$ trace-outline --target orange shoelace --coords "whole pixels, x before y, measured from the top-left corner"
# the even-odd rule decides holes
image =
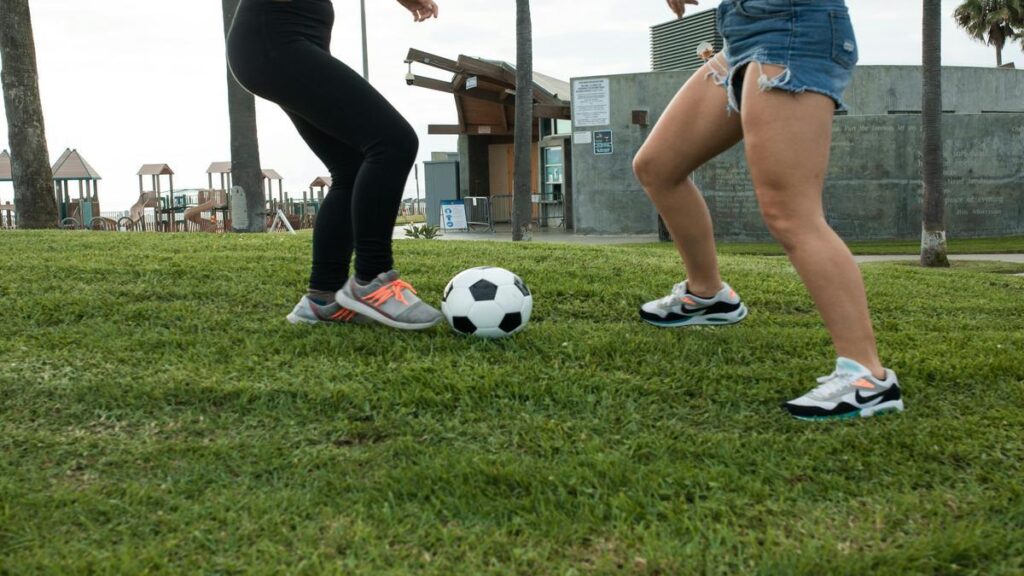
[[[408,290],[413,294],[417,293],[415,289],[409,284],[403,280],[395,280],[361,299],[371,306],[379,307],[392,298],[396,299],[403,304],[410,305],[403,294],[403,290]]]

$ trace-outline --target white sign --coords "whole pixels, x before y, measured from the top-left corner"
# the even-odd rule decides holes
[[[589,131],[578,131],[574,133],[573,140],[574,144],[590,144],[592,141],[592,133]]]
[[[578,127],[597,126],[606,126],[610,124],[610,116],[611,108],[610,103],[609,78],[577,80],[573,82],[573,98],[572,107],[573,125]]]
[[[468,230],[466,210],[464,201],[460,200],[443,200],[440,207],[441,225],[442,229],[447,230]]]
[[[468,90],[476,88],[478,85],[478,76],[473,76],[468,78],[466,82],[466,89]]]

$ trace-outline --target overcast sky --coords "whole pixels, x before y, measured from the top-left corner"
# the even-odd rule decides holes
[[[137,169],[144,163],[167,163],[176,171],[175,188],[205,187],[208,163],[230,159],[221,2],[209,0],[31,0],[48,142],[52,161],[66,148],[77,148],[101,175],[100,194],[103,211],[127,209],[138,197]],[[371,82],[407,117],[421,136],[420,160],[429,159],[430,151],[455,150],[455,137],[426,135],[427,124],[457,124],[452,96],[404,84],[406,50],[413,47],[453,59],[460,54],[515,61],[514,0],[440,0],[441,18],[417,25],[394,0],[367,0]],[[649,27],[672,17],[663,0],[533,0],[535,70],[567,80],[579,76],[649,71]],[[859,38],[862,64],[920,64],[921,0],[850,0],[850,7]],[[285,178],[285,189],[298,194],[326,170],[298,137],[287,118],[274,105],[261,101],[257,107],[263,167],[276,168]],[[361,69],[358,0],[337,0],[333,54],[355,68]],[[968,39],[948,18],[944,24],[944,65],[994,66],[994,49]],[[1005,50],[1004,59],[1024,66],[1020,45]],[[0,117],[0,149],[8,147],[6,117]],[[0,184],[0,200],[14,197],[10,183]],[[958,1],[943,1],[943,12],[949,17]],[[443,76],[435,70],[418,65],[417,74]],[[702,0],[700,9],[715,7],[719,0]],[[416,188],[411,178],[406,193],[411,196]]]

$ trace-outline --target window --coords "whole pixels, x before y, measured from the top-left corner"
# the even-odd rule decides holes
[[[564,171],[563,150],[561,146],[556,147],[543,148],[543,163],[544,167],[543,172],[544,177],[543,184],[543,200],[561,201],[562,197],[562,193],[564,181]]]

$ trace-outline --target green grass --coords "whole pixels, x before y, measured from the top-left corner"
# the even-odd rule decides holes
[[[425,222],[425,215],[408,215],[406,216],[399,216],[396,220],[396,226],[403,226],[412,223],[420,223]]]
[[[833,361],[827,335],[795,273],[782,259],[723,255],[724,276],[744,295],[753,313],[740,327],[659,331],[636,320],[635,307],[678,281],[678,262],[661,248],[406,241],[396,243],[398,267],[435,304],[446,281],[462,268],[488,263],[518,271],[536,292],[534,318],[527,331],[508,341],[488,342],[458,337],[445,328],[411,335],[374,326],[290,327],[283,319],[307,281],[309,235],[172,235],[14,232],[0,238],[0,573],[256,573],[425,574],[1021,574],[1024,570],[1024,280],[985,264],[934,271],[896,264],[866,265],[864,271],[883,356],[901,374],[909,411],[859,422],[807,423],[784,418],[776,403],[806,391]]]
[[[975,238],[965,239],[953,238],[948,241],[948,254],[989,254],[1024,253],[1024,236],[999,238]],[[920,253],[920,241],[861,241],[848,243],[852,253],[860,255],[912,255]],[[747,255],[783,255],[784,253],[777,243],[730,243],[719,245],[719,251],[726,254]]]

